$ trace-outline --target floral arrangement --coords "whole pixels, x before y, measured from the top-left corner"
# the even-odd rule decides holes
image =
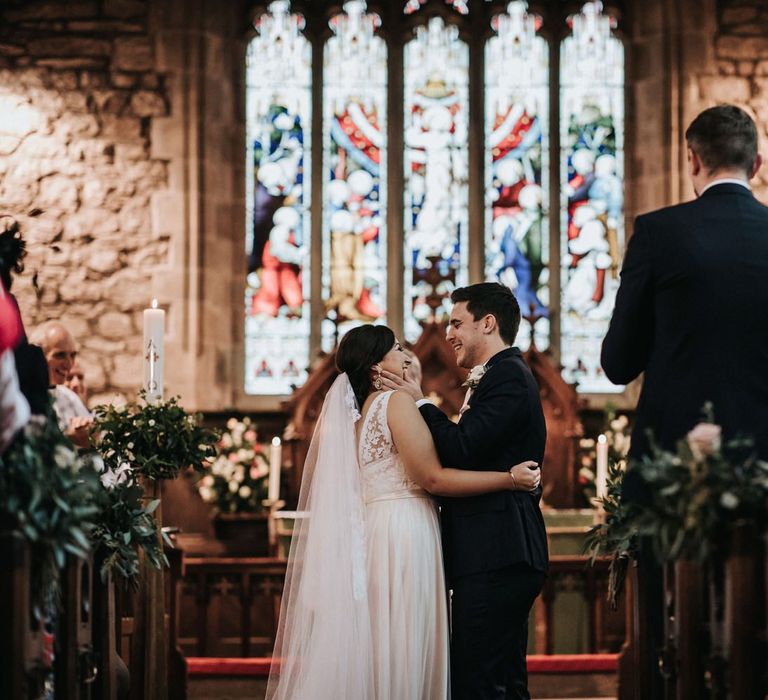
[[[33,418],[0,457],[0,528],[19,531],[31,546],[32,590],[39,596],[35,603],[39,608],[45,600],[55,600],[61,571],[68,555],[85,558],[91,550],[90,534],[101,512],[102,489],[99,482],[98,463],[90,455],[79,456],[68,439],[59,430],[55,417]]]
[[[622,470],[626,468],[630,443],[631,428],[629,418],[623,414],[619,415],[610,406],[606,411],[604,422],[605,427],[602,432],[607,439],[608,451],[609,477],[611,466],[615,464]],[[592,438],[582,438],[579,442],[577,453],[577,464],[579,465],[578,482],[582,489],[586,502],[591,504],[596,496],[596,440]]]
[[[154,403],[146,402],[145,392],[140,393],[143,403],[131,403],[122,406],[104,405],[95,408],[94,433],[100,434],[99,448],[107,468],[114,473],[128,465],[135,476],[152,480],[177,477],[181,470],[191,467],[201,473],[216,454],[215,444],[217,437],[214,432],[201,426],[199,417],[189,414],[179,405],[177,397]]]
[[[267,497],[269,462],[265,454],[263,445],[258,444],[256,427],[247,416],[240,420],[230,418],[217,444],[219,454],[210,467],[210,473],[206,474],[198,483],[198,490],[203,500],[215,506],[220,513],[254,513],[263,510],[262,501]]]
[[[487,371],[486,365],[475,365],[470,371],[465,382],[461,386],[466,386],[472,389],[476,388],[479,384],[482,378]]]
[[[679,443],[675,452],[664,451],[655,445],[652,455],[633,465],[626,473],[615,465],[609,469],[608,495],[604,502],[606,522],[593,528],[588,537],[586,549],[593,557],[611,556],[616,567],[632,556],[637,536],[649,537],[659,562],[680,559],[704,561],[727,554],[734,528],[740,523],[754,522],[763,530],[768,520],[768,464],[754,456],[752,440],[734,439],[722,444],[721,429],[711,421],[699,424]],[[619,594],[623,577],[619,576],[608,593],[615,598]],[[711,406],[704,409],[711,417]]]
[[[159,569],[167,565],[155,513],[160,500],[147,498],[146,488],[152,480],[175,477],[184,469],[189,467],[202,472],[216,454],[216,434],[200,425],[199,417],[187,413],[175,398],[148,404],[142,391],[142,403],[132,403],[123,406],[105,405],[96,407],[93,434],[99,436],[98,445],[104,464],[101,480],[103,485],[102,510],[91,536],[99,554],[102,578],[109,573],[134,587],[138,585],[141,552],[149,565]]]

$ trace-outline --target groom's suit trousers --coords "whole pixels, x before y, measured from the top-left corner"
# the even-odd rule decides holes
[[[545,574],[525,564],[516,564],[499,569],[466,575],[454,580],[451,607],[452,622],[451,667],[451,700],[530,700],[527,688],[526,653],[529,610],[544,584]]]

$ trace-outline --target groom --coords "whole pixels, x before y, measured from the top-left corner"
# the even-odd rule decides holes
[[[540,487],[532,492],[506,491],[471,497],[441,499],[443,545],[448,585],[452,591],[451,686],[453,700],[505,700],[530,698],[527,688],[526,652],[529,611],[544,582],[548,559],[545,527],[539,507]],[[507,471],[510,465],[526,460],[543,461],[546,431],[538,387],[519,350],[513,344],[520,322],[520,309],[512,291],[499,283],[482,283],[456,289],[450,298],[454,303],[446,336],[456,354],[457,365],[471,370],[469,387],[459,423],[453,423],[444,413],[424,399],[418,383],[384,372],[388,387],[406,390],[416,399],[433,436],[441,463],[446,467]]]

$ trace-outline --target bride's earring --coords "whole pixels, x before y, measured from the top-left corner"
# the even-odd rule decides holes
[[[381,373],[382,371],[380,367],[376,367],[377,375],[374,380],[373,385],[376,390],[381,390],[382,386],[382,378]]]

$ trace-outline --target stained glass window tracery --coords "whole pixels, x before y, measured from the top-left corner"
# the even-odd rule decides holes
[[[309,274],[311,249],[308,209],[310,205],[310,159],[311,75],[311,46],[303,35],[304,18],[290,12],[290,2],[279,0],[270,4],[268,11],[255,23],[258,34],[248,46],[246,69],[246,236],[248,271],[245,299],[245,391],[254,394],[286,394],[306,380],[309,361]]]
[[[330,352],[336,339],[350,328],[365,322],[384,321],[386,309],[386,162],[387,50],[385,41],[375,34],[382,21],[377,15],[366,13],[366,2],[356,0],[344,4],[344,13],[331,18],[332,37],[326,42],[324,64],[324,167],[325,181],[323,221],[323,297],[326,313],[322,326],[323,349]]]
[[[448,26],[438,17],[433,17],[426,26],[418,26],[416,36],[405,46],[405,207],[404,238],[405,338],[412,342],[418,339],[422,328],[421,323],[434,315],[428,299],[434,293],[440,300],[434,316],[439,320],[450,314],[449,297],[453,287],[466,284],[468,276],[468,223],[467,152],[469,61],[468,45],[459,39],[457,27]]]
[[[460,14],[467,15],[469,12],[468,0],[444,0],[447,5],[449,5]],[[424,5],[429,1],[427,0],[406,0],[404,7],[404,14],[408,15],[418,11]]]
[[[509,2],[505,13],[496,16],[491,23],[495,34],[486,42],[485,71],[486,122],[485,130],[486,216],[485,239],[485,273],[487,281],[499,281],[513,289],[524,315],[543,317],[536,324],[536,346],[543,351],[549,344],[549,296],[548,281],[549,245],[548,236],[549,118],[549,50],[547,42],[537,34],[541,26],[541,18],[528,13],[525,1]],[[530,325],[523,323],[516,344],[524,350],[530,345]]]
[[[573,32],[561,43],[560,103],[561,177],[561,361],[566,381],[578,381],[580,391],[587,393],[609,393],[623,390],[604,378],[599,361],[601,344],[608,327],[619,282],[619,268],[624,248],[623,191],[624,52],[622,42],[613,35],[614,19],[602,13],[602,2],[595,1],[584,4],[582,12],[568,19]]]

